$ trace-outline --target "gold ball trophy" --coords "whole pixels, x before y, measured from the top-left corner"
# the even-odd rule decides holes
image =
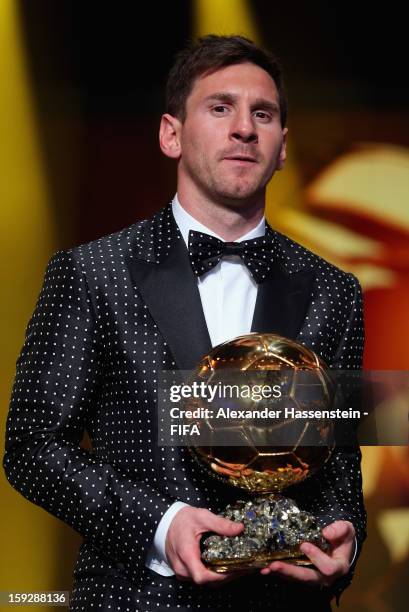
[[[275,334],[250,333],[216,346],[198,364],[192,380],[201,383],[216,385],[228,381],[246,389],[276,381],[283,393],[280,400],[264,399],[256,401],[246,394],[235,401],[233,407],[244,411],[246,418],[212,418],[188,419],[189,424],[195,423],[203,435],[188,438],[189,449],[196,461],[214,477],[251,495],[245,500],[240,500],[228,505],[220,515],[244,524],[244,530],[238,536],[230,537],[213,534],[204,538],[201,544],[203,563],[217,573],[228,573],[243,569],[262,568],[277,559],[308,567],[312,563],[299,549],[300,543],[308,541],[328,551],[328,544],[322,534],[317,520],[313,515],[298,508],[294,501],[280,494],[287,487],[300,483],[313,474],[328,460],[334,447],[332,421],[320,419],[260,418],[259,409],[274,408],[277,414],[284,414],[284,408],[290,407],[296,410],[329,409],[334,397],[334,389],[328,368],[314,352],[297,342]],[[185,405],[189,408],[206,408],[202,398],[188,399]],[[212,403],[220,410],[232,405],[230,399]]]

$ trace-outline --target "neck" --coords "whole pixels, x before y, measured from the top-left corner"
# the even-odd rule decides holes
[[[185,210],[198,221],[220,236],[224,241],[233,241],[247,233],[258,225],[264,214],[264,210],[265,206],[264,197],[251,201],[241,201],[238,206],[236,201],[233,206],[227,202],[219,203],[210,200],[204,197],[196,197],[186,194],[183,190],[178,190],[178,198],[180,203]]]

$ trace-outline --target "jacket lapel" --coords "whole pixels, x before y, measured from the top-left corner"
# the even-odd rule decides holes
[[[178,230],[172,214],[169,250],[158,262],[132,258],[129,262],[131,276],[165,341],[168,345],[180,370],[193,370],[202,357],[211,350],[211,342],[205,320],[196,278],[191,267],[186,246]]]
[[[264,283],[259,284],[251,331],[262,333],[275,333],[293,339],[297,338],[311,300],[312,288],[313,281],[315,276],[313,270],[303,270],[289,274],[281,265],[275,264],[272,273]]]

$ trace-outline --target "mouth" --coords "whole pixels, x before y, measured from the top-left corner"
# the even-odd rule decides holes
[[[248,156],[236,155],[238,156],[230,156],[223,158],[226,161],[236,162],[242,164],[253,164],[258,162],[255,158]]]

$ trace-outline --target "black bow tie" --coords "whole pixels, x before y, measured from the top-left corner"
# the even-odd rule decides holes
[[[217,238],[201,232],[190,230],[188,244],[189,253],[192,266],[195,275],[199,277],[215,267],[223,256],[228,255],[238,255],[246,265],[254,279],[258,283],[264,282],[271,270],[272,258],[272,237],[267,234],[260,237],[240,242],[224,242]]]

